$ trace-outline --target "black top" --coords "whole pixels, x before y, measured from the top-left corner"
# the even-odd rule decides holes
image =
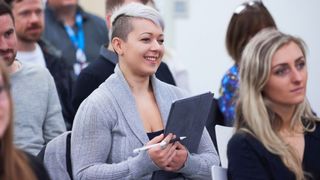
[[[159,131],[147,133],[147,135],[149,139],[150,140],[151,140],[155,137],[160,135],[165,132],[163,131],[165,130],[159,130]]]
[[[50,180],[50,178],[47,171],[41,161],[32,155],[28,153],[24,152],[27,158],[32,169],[38,180]]]
[[[227,157],[228,155],[228,178],[234,180],[232,179],[243,180],[253,179],[266,180],[295,180],[294,174],[284,165],[279,156],[275,155],[270,152],[255,138],[251,135],[247,133],[236,133],[230,140],[228,144]],[[311,173],[313,177],[308,179],[316,180],[320,180],[320,123],[317,123],[315,131],[310,133],[306,132],[304,136],[305,140],[305,147],[303,157],[303,168],[305,172]]]
[[[81,71],[75,84],[73,93],[72,102],[74,108],[76,112],[82,101],[86,98],[101,84],[111,75],[114,73],[114,69],[118,61],[118,57],[116,53],[110,51],[103,45],[100,50],[100,55],[97,60],[90,63],[88,67]],[[165,63],[161,62],[161,63],[156,73],[156,77],[161,80],[169,84],[175,85],[175,82],[171,73],[168,67]]]

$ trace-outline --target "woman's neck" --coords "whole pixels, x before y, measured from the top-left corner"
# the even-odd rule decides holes
[[[120,65],[120,69],[121,69],[124,76],[129,85],[130,88],[133,93],[134,94],[138,95],[139,94],[144,94],[144,93],[152,91],[151,85],[150,82],[150,77],[148,76],[140,76],[135,74],[131,71],[124,67],[121,68],[121,62]]]
[[[282,121],[282,124],[279,131],[281,132],[282,131],[288,132],[295,131],[297,127],[295,126],[300,126],[300,124],[298,123],[294,125],[293,130],[291,126],[293,120],[294,121],[296,120],[292,119],[294,118],[293,116],[296,109],[296,105],[288,106],[280,106],[274,105],[272,108],[275,113],[279,115]],[[300,122],[298,121],[296,121],[296,122]]]
[[[125,76],[126,79],[132,92],[136,95],[148,93],[148,92],[152,91],[150,80],[150,78],[141,77],[133,76]]]

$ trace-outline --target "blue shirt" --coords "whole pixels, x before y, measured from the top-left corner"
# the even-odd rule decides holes
[[[238,94],[237,92],[239,88],[239,74],[238,67],[236,64],[231,67],[223,77],[221,83],[220,92],[220,96],[218,100],[218,104],[221,112],[223,113],[224,119],[224,124],[228,126],[232,126],[235,118],[235,109],[236,101],[238,98]]]

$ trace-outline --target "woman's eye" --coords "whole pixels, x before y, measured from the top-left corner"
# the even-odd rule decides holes
[[[286,74],[287,72],[288,74],[288,68],[280,68],[275,71],[275,75],[282,76]]]
[[[158,43],[161,45],[165,42],[163,41],[165,40],[161,39],[157,41],[159,42]]]
[[[302,70],[305,66],[305,62],[301,62],[297,64],[296,67],[298,70]]]
[[[143,42],[146,42],[144,43],[150,42],[150,39],[148,38],[144,38],[140,40]]]

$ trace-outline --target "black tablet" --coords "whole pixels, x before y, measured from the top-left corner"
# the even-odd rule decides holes
[[[167,123],[165,129],[165,134],[172,133],[178,137],[185,136],[188,137],[181,142],[191,153],[196,152],[205,126],[207,120],[210,112],[213,99],[213,94],[212,92],[205,93],[186,98],[178,100],[172,103]]]

